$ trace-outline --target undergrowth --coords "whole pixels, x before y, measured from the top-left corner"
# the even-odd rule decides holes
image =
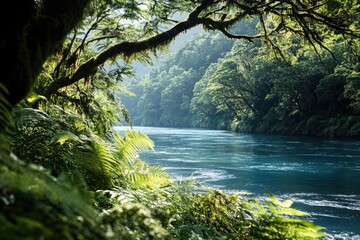
[[[90,130],[84,120],[68,113],[59,111],[57,116],[29,108],[20,108],[15,111],[13,125],[7,136],[1,135],[0,200],[0,227],[1,239],[317,239],[325,235],[322,228],[304,219],[308,214],[291,208],[292,202],[288,200],[282,202],[272,195],[265,199],[250,199],[244,195],[206,188],[193,181],[175,182],[159,166],[150,166],[139,159],[139,153],[153,148],[154,144],[146,135],[136,132],[112,133],[105,139],[99,137]]]

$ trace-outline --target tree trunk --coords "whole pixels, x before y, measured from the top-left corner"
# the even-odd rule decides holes
[[[3,12],[0,16],[0,27],[1,31],[0,40],[0,53],[1,63],[0,67],[1,77],[1,82],[8,90],[7,98],[11,105],[13,106],[26,96],[35,80],[41,70],[43,64],[50,55],[59,47],[66,36],[70,31],[83,17],[84,11],[90,0],[46,0],[42,1],[26,0],[15,0],[11,1],[7,1],[7,7],[3,7]]]

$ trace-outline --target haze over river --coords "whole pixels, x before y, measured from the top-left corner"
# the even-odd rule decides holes
[[[190,177],[208,186],[230,191],[249,191],[256,197],[266,196],[267,192],[271,192],[281,199],[291,199],[294,203],[293,207],[311,214],[310,220],[326,228],[331,235],[324,239],[360,239],[360,141],[352,140],[331,140],[319,138],[246,134],[237,134],[226,131],[195,129],[143,127],[134,127],[134,130],[147,134],[155,143],[155,150],[141,155],[142,159],[150,165],[161,165],[174,179],[185,179]],[[128,127],[117,127],[118,132]]]

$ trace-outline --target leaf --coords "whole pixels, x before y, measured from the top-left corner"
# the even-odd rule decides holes
[[[277,210],[277,214],[283,215],[294,216],[311,216],[308,213],[298,210],[291,208],[281,208]]]
[[[41,100],[43,100],[47,101],[47,98],[44,96],[36,94],[35,94],[30,97],[26,98],[26,102],[28,103],[30,107],[34,105],[37,102]]]
[[[269,197],[271,200],[271,202],[277,206],[281,206],[282,208],[283,205],[273,194],[269,193]]]
[[[58,144],[62,145],[66,142],[70,140],[75,141],[79,143],[81,143],[83,142],[79,139],[80,138],[71,132],[69,131],[63,131],[53,135],[55,136],[51,139],[51,143],[60,143]]]
[[[117,164],[118,166],[118,161],[114,158],[113,152],[110,146],[100,138],[94,135],[93,136],[92,146],[95,151],[96,155],[96,159],[100,167],[102,172],[110,179],[112,174],[116,169]]]
[[[274,205],[273,202],[270,202],[266,200],[264,200],[266,204],[269,209],[270,212],[275,215],[278,213],[277,210]]]
[[[115,147],[118,149],[119,153],[119,157],[123,160],[132,163],[134,162],[137,157],[138,159],[139,154],[148,151],[149,149],[153,149],[154,145],[153,141],[146,135],[139,132],[131,131],[124,131],[124,137],[118,134],[114,134],[113,137],[115,141]]]
[[[282,206],[286,208],[290,208],[292,206],[293,202],[294,201],[289,200],[285,200],[282,204]]]

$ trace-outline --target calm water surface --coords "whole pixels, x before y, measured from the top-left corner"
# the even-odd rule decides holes
[[[253,193],[257,196],[266,196],[266,192],[270,191],[281,199],[290,199],[294,201],[294,207],[307,212],[312,216],[310,220],[327,228],[327,232],[331,234],[327,239],[360,239],[360,141],[346,140],[328,140],[316,138],[277,136],[245,134],[235,134],[230,132],[213,130],[168,128],[142,127],[134,127],[134,129],[148,135],[155,143],[155,151],[144,154],[140,157],[151,165],[160,165],[172,176],[177,179],[185,179],[190,177],[199,181],[205,185],[231,191],[245,190]],[[121,131],[125,128],[120,126],[117,130]]]

